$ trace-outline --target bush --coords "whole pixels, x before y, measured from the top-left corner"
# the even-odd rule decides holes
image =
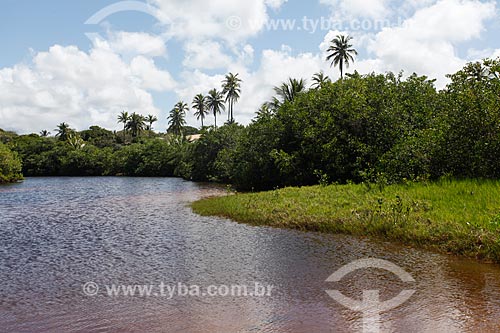
[[[0,142],[0,183],[5,183],[14,182],[22,179],[23,178],[21,173],[22,167],[20,159],[18,157],[17,153],[11,151],[7,146]]]

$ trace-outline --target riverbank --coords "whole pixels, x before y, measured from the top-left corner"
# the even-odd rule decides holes
[[[264,225],[274,227],[375,237],[428,248],[433,248],[450,253],[496,262],[500,262],[500,181],[442,181],[437,183],[396,185],[381,187],[361,185],[336,185],[321,187],[288,188],[269,192],[245,194],[206,199],[193,203],[192,207],[195,212],[204,216],[217,216],[229,218],[239,222],[260,226]]]

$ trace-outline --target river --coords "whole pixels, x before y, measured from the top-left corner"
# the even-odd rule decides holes
[[[177,179],[151,178],[31,178],[22,183],[0,187],[0,331],[17,332],[362,332],[363,314],[343,307],[325,292],[333,288],[354,299],[362,299],[363,290],[379,290],[382,300],[391,299],[404,289],[415,289],[415,294],[402,305],[381,314],[379,325],[381,332],[500,332],[500,266],[368,239],[248,226],[222,219],[196,216],[189,207],[189,203],[199,198],[224,193],[223,189],[210,185],[197,184]],[[384,259],[399,266],[411,275],[416,282],[402,282],[394,274],[378,269],[363,269],[349,274],[340,282],[326,282],[329,276],[346,264],[365,258]],[[153,294],[128,296],[109,293],[123,285],[152,286]],[[267,294],[237,295],[224,293],[235,286],[270,287]],[[211,286],[217,287],[218,295],[196,294],[197,290],[205,291]],[[183,287],[189,288],[191,295],[184,294]],[[164,294],[166,287],[177,292]]]

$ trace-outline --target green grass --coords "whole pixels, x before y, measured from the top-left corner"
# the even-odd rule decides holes
[[[397,185],[381,188],[369,187],[365,185],[335,185],[323,187],[288,188],[269,192],[235,195],[206,199],[193,203],[193,210],[200,215],[226,217],[242,223],[303,230],[369,236],[420,246],[496,262],[500,262],[500,181],[491,181],[467,180],[465,181],[442,181],[437,183]]]

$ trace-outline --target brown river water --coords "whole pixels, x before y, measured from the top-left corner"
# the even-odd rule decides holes
[[[380,332],[500,332],[500,266],[368,239],[248,226],[222,219],[196,216],[189,207],[189,203],[203,197],[220,194],[223,190],[214,186],[195,184],[177,179],[141,178],[38,178],[0,188],[0,332],[334,332],[363,332],[363,313],[343,307],[325,292],[334,289],[353,299],[361,300],[365,290],[378,290],[382,301],[391,299],[404,290],[415,290],[414,295],[400,306],[381,313],[377,323]],[[339,282],[325,281],[338,269],[356,260],[368,258],[388,260],[410,274],[415,282],[403,282],[394,274],[378,268],[364,268],[348,274]],[[251,291],[257,282],[259,286],[273,286],[268,294],[227,295],[223,290],[217,295],[175,293],[171,295],[159,291],[160,286],[186,287],[204,290],[212,286],[248,286]],[[153,293],[134,296],[108,293],[112,286],[152,285]]]

